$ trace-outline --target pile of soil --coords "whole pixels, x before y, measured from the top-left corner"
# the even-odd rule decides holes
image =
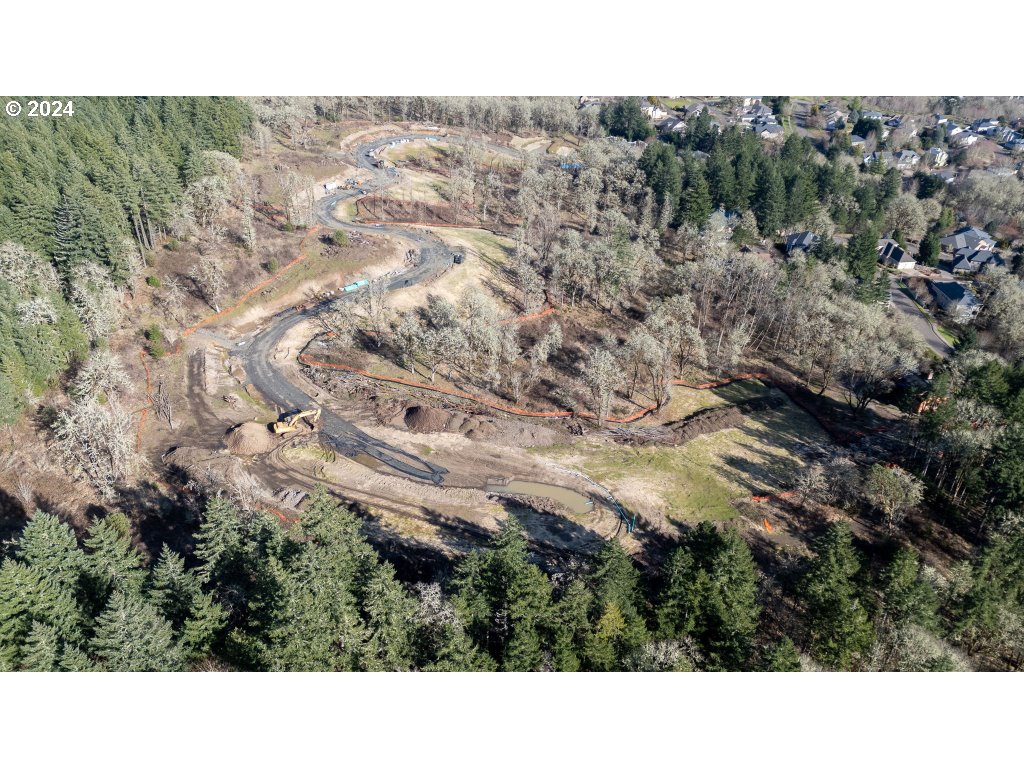
[[[269,452],[275,447],[276,443],[273,436],[265,424],[254,422],[246,422],[232,428],[225,436],[225,444],[232,453],[240,455],[254,455]]]
[[[739,406],[726,406],[706,409],[695,413],[685,419],[667,424],[666,427],[670,430],[671,442],[676,445],[681,445],[697,437],[727,429],[742,426],[744,419],[744,412]]]
[[[409,429],[415,432],[427,433],[444,431],[449,421],[449,413],[444,410],[425,405],[417,405],[407,409],[404,418],[404,422]]]

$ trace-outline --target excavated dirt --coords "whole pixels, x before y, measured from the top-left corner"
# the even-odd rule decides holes
[[[230,485],[240,482],[247,474],[240,458],[225,453],[204,448],[188,446],[182,446],[173,449],[164,455],[162,460],[164,464],[176,467],[190,477],[202,476],[215,477],[219,483]]]
[[[447,411],[426,405],[417,405],[407,409],[405,414],[404,421],[407,427],[412,431],[426,433],[444,431],[449,421],[449,415]]]
[[[276,444],[272,435],[265,424],[254,422],[246,422],[232,428],[225,437],[225,444],[232,453],[240,455],[253,455],[266,453],[272,450]]]
[[[720,431],[726,429],[742,426],[745,417],[743,411],[737,406],[725,406],[700,411],[685,419],[667,424],[670,435],[670,443],[677,445],[681,445],[700,436]]]

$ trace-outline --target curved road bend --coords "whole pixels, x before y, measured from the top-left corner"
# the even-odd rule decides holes
[[[413,241],[420,249],[419,264],[395,277],[388,285],[389,292],[420,283],[443,271],[450,263],[451,255],[438,239],[426,232],[389,225],[369,225],[343,221],[335,217],[334,210],[341,201],[360,195],[363,189],[378,191],[394,183],[398,180],[376,167],[370,153],[397,140],[410,139],[436,138],[435,134],[409,134],[373,141],[356,148],[357,167],[373,172],[375,180],[361,189],[341,190],[318,201],[316,214],[319,222],[328,228],[342,228],[376,234],[387,233]],[[313,317],[334,300],[353,300],[356,293],[326,300],[305,310],[290,309],[272,318],[270,326],[255,335],[240,355],[248,379],[266,400],[277,404],[282,411],[302,406],[310,400],[310,396],[290,381],[284,373],[271,363],[274,351],[282,338],[298,324]],[[448,470],[369,435],[335,413],[324,408],[321,417],[321,434],[336,450],[348,456],[364,453],[396,471],[416,479],[442,484]]]

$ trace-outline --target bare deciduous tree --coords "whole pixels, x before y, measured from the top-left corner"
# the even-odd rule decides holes
[[[199,259],[189,272],[189,276],[193,281],[201,296],[215,311],[219,312],[218,301],[226,285],[226,277],[224,267],[219,260],[208,254],[200,254]]]
[[[115,401],[102,406],[93,398],[74,401],[58,415],[54,428],[55,446],[61,458],[72,473],[85,476],[103,497],[108,500],[114,497],[116,485],[131,478],[143,464],[143,458],[136,453],[132,417]]]

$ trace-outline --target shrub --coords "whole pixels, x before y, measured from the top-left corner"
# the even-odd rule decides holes
[[[178,251],[180,247],[180,242],[176,239],[172,239],[163,246],[168,250],[173,252]]]
[[[282,230],[286,232],[295,232],[295,225],[290,222],[285,222],[282,227]]]
[[[162,332],[154,322],[146,328],[144,333],[148,343],[148,351],[153,358],[158,359],[164,356],[166,352],[164,344],[164,340]]]
[[[330,237],[331,242],[336,245],[342,247],[347,247],[350,243],[349,237],[347,232],[339,229],[333,232]]]
[[[155,288],[160,287],[161,283],[159,278],[155,276],[150,276],[146,278],[147,285]]]
[[[268,260],[266,264],[266,268],[269,273],[273,274],[277,272],[280,266],[279,261],[276,257],[272,256]]]

